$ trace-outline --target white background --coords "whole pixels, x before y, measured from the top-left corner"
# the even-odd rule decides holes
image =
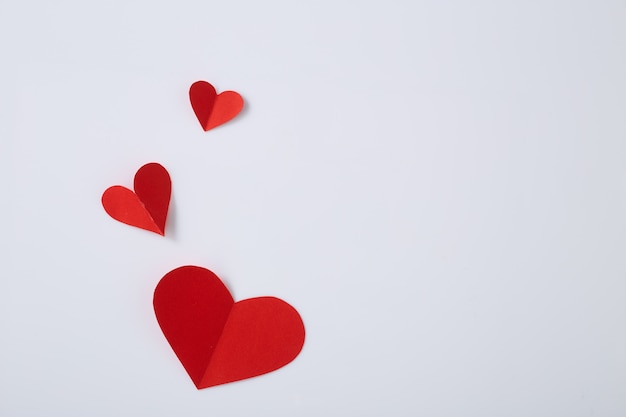
[[[0,415],[9,416],[626,416],[626,7],[625,1],[263,1],[5,1],[0,2],[0,173],[2,178],[0,308]],[[152,311],[152,291],[161,276],[185,263],[208,267],[223,278],[237,300],[266,294],[283,298],[299,310],[307,328],[306,346],[295,362],[267,376],[197,391],[162,336]],[[135,170],[153,160],[166,166],[173,180],[173,198],[165,238],[113,221],[100,206],[101,193],[112,184],[131,186]],[[246,99],[246,110],[231,123],[204,133],[188,104],[188,87],[196,80],[208,80],[220,90],[236,90]]]

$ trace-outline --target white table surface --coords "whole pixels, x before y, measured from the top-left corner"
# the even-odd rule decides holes
[[[3,227],[0,236],[0,416],[422,416],[530,417],[625,416],[626,408],[626,2],[622,1],[268,1],[75,1],[5,1],[0,4],[0,167]],[[197,391],[163,338],[152,311],[152,290],[165,272],[187,263],[207,267],[222,277],[237,300],[264,295],[280,297],[298,309],[306,324],[307,339],[300,357],[283,369],[262,377]],[[112,184],[130,185],[139,166],[154,161],[165,165],[173,180],[173,199],[165,238],[114,221],[101,209],[100,194]],[[237,90],[246,100],[246,110],[231,123],[204,133],[189,106],[187,89],[196,80],[208,80],[220,90]]]

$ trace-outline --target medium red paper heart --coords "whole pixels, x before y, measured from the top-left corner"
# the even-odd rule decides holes
[[[205,81],[197,81],[191,85],[189,92],[190,99],[192,107],[203,129],[206,131],[225,123],[234,118],[242,109],[244,104],[243,99],[239,94],[233,91],[224,91],[218,95],[214,87],[209,83]]]
[[[260,297],[243,300],[235,303],[229,291],[218,277],[207,269],[195,266],[183,266],[169,272],[159,281],[154,293],[154,307],[157,320],[167,340],[195,385],[199,389],[250,378],[274,371],[286,365],[298,356],[304,343],[305,331],[301,317],[292,306],[275,297]]]
[[[108,188],[102,195],[102,204],[106,212],[113,218],[123,223],[163,235],[165,231],[165,226],[171,193],[171,182],[169,174],[165,168],[157,163],[150,163],[141,167],[137,172],[134,179],[134,192],[122,186],[117,185]]]

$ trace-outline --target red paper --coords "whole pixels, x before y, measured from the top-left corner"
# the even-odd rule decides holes
[[[141,167],[137,172],[134,179],[134,192],[122,186],[117,185],[109,188],[102,194],[102,204],[106,212],[115,219],[126,224],[164,235],[171,192],[171,182],[169,174],[165,168],[157,163],[150,163]]]
[[[189,94],[192,107],[203,129],[206,131],[225,123],[235,117],[242,109],[244,104],[243,99],[239,94],[233,91],[224,91],[218,95],[214,87],[209,83],[205,81],[197,81],[190,86]]]
[[[274,371],[286,365],[298,356],[304,343],[305,331],[301,317],[292,306],[275,297],[260,297],[243,300],[235,303],[229,291],[222,282],[212,271],[196,266],[184,266],[168,272],[159,282],[154,292],[154,307],[157,320],[167,340],[195,385],[199,389],[250,378]]]

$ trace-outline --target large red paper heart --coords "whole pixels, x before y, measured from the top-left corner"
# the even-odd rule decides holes
[[[164,235],[171,192],[171,182],[169,174],[165,168],[157,163],[150,163],[141,167],[137,172],[134,179],[134,192],[120,185],[110,187],[102,194],[102,204],[106,212],[113,218],[123,223],[153,232]]]
[[[189,92],[190,99],[192,107],[203,129],[206,131],[225,123],[235,117],[242,109],[244,104],[243,99],[239,94],[233,91],[224,91],[218,95],[214,87],[209,83],[205,81],[197,81],[191,85]]]
[[[247,299],[235,303],[229,291],[218,277],[207,269],[195,266],[183,266],[169,272],[159,282],[154,293],[154,307],[157,320],[167,340],[195,385],[199,389],[250,378],[274,371],[286,365],[298,356],[304,343],[305,331],[301,317],[293,307],[278,298],[262,297]]]

